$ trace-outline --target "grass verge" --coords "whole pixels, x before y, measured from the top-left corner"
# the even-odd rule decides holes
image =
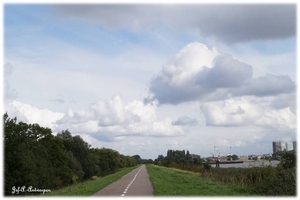
[[[108,175],[100,178],[100,177],[95,180],[89,180],[79,183],[54,191],[50,193],[47,193],[43,196],[89,196],[93,194],[112,183],[116,181],[139,166],[134,166],[136,167],[131,167],[125,168],[113,174]]]
[[[155,196],[251,196],[252,194],[248,192],[248,188],[244,186],[235,185],[231,184],[226,184],[219,182],[208,180],[210,179],[200,177],[198,174],[191,172],[180,170],[176,170],[164,167],[153,165],[147,165],[147,169],[150,177],[150,180],[153,186]]]

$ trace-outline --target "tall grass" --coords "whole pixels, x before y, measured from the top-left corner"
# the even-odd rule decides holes
[[[210,178],[211,179],[218,180],[225,183],[238,183],[241,185],[250,186],[251,190],[256,192],[262,195],[283,196],[296,196],[296,168],[286,169],[279,167],[272,167],[268,166],[268,167],[239,168],[215,168],[208,170],[202,171],[202,177]]]
[[[217,196],[249,196],[254,194],[249,192],[247,187],[234,184],[228,184],[222,183],[218,181],[211,181],[210,179],[206,178],[199,177],[199,173],[197,173],[170,168],[152,165],[147,165],[147,169],[150,177],[150,180],[153,186],[155,196]]]
[[[224,183],[233,184],[238,184],[242,186],[246,186],[250,189],[252,193],[258,194],[262,196],[296,196],[296,167],[286,169],[280,165],[277,167],[266,166],[246,168],[206,168],[202,166],[186,166],[174,165],[171,166],[179,169],[188,170],[199,173],[201,177],[208,178],[212,180],[220,181]]]

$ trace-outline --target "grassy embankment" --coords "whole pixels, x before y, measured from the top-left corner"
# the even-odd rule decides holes
[[[224,183],[231,184],[238,184],[243,186],[247,186],[251,191],[256,193],[262,196],[296,196],[296,168],[285,169],[281,166],[275,167],[267,166],[265,167],[237,168],[213,168],[210,170],[203,171],[202,176],[203,177],[220,181]]]
[[[54,191],[50,193],[46,193],[45,196],[89,196],[93,194],[112,183],[116,181],[139,166],[134,166],[136,167],[131,167],[125,168],[113,174],[108,175],[103,177],[100,177],[95,180],[89,180],[79,183]]]
[[[210,179],[200,177],[199,173],[192,172],[152,165],[147,165],[147,169],[153,186],[154,192],[154,196],[249,196],[254,194],[249,193],[247,187],[243,186],[235,185],[231,184],[227,184],[215,181],[211,181]]]

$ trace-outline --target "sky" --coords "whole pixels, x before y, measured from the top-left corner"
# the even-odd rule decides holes
[[[296,4],[117,4],[12,4],[6,3],[3,8],[4,64],[3,78],[4,86],[4,112],[26,123],[37,123],[42,126],[51,128],[54,135],[67,129],[74,135],[79,135],[94,148],[111,148],[125,155],[138,155],[146,159],[154,159],[161,155],[165,155],[168,149],[185,150],[203,157],[219,154],[233,153],[243,155],[272,153],[272,141],[290,142],[296,140],[297,119],[296,114],[297,79],[296,74]]]

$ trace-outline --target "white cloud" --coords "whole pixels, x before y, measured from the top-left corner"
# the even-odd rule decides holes
[[[275,109],[270,107],[271,101],[269,101],[269,106],[267,106],[251,99],[242,97],[243,98],[234,98],[222,101],[210,102],[204,103],[201,105],[201,109],[206,119],[206,124],[209,126],[259,126],[267,128],[271,128],[281,130],[290,130],[295,131],[296,127],[296,118],[295,114],[291,112],[290,108]]]
[[[14,117],[16,116],[21,120],[28,123],[37,123],[42,126],[51,128],[54,133],[67,129],[73,134],[86,135],[85,137],[94,138],[93,143],[97,140],[107,142],[114,141],[118,141],[125,136],[138,136],[171,137],[185,134],[184,130],[181,127],[172,125],[173,120],[169,117],[165,117],[161,120],[157,120],[157,103],[148,104],[144,104],[140,101],[136,100],[125,104],[119,95],[116,95],[104,101],[98,101],[92,104],[88,110],[81,110],[69,109],[65,114],[57,112],[53,112],[47,109],[41,109],[18,101],[14,101],[7,105],[7,110],[10,117]]]
[[[296,87],[294,82],[287,76],[277,76],[270,74],[266,74],[265,76],[261,76],[244,83],[240,88],[232,90],[233,95],[236,96],[248,95],[265,96],[276,95],[284,93],[289,93],[294,92]]]
[[[232,88],[238,87],[248,80],[252,77],[252,67],[235,59],[228,55],[219,55],[221,56],[216,56],[214,59],[214,66],[211,68],[205,68],[205,71],[202,71],[198,72],[198,74],[196,78],[196,83],[202,86],[204,86],[210,88],[225,88],[234,87]]]
[[[70,121],[60,124],[50,123],[55,126],[55,132],[67,129],[74,135],[80,135],[83,139],[94,147],[102,148],[102,147],[114,149],[126,155],[133,155],[138,154],[145,158],[150,158],[154,159],[160,154],[165,154],[168,149],[188,150],[192,153],[200,154],[202,156],[208,156],[213,150],[213,146],[217,146],[224,153],[228,153],[230,147],[232,147],[232,151],[240,155],[249,152],[249,146],[252,147],[258,142],[264,139],[266,134],[263,128],[273,128],[274,135],[274,128],[284,127],[283,133],[287,128],[287,124],[291,124],[290,128],[294,128],[292,124],[294,119],[288,109],[279,109],[279,113],[271,109],[259,110],[254,108],[257,103],[252,99],[248,100],[238,99],[234,102],[226,103],[216,102],[220,112],[209,112],[213,115],[224,116],[238,116],[243,119],[239,121],[234,118],[227,119],[237,122],[243,122],[245,126],[229,126],[225,127],[221,126],[216,127],[210,126],[194,126],[190,128],[188,134],[184,134],[183,129],[172,125],[173,120],[165,116],[162,120],[158,120],[156,110],[158,105],[144,105],[139,101],[126,103],[122,102],[123,107],[134,108],[132,112],[141,111],[136,115],[141,116],[141,121],[137,121],[126,124],[113,125],[109,126],[99,126],[99,121],[92,115],[86,115],[93,110],[81,110],[81,112],[85,111],[85,117],[91,119],[79,120],[74,120],[77,110],[70,110],[64,115],[69,116]],[[48,110],[44,110],[18,102],[16,102],[8,106],[16,110],[18,117],[22,115],[30,124],[35,122],[46,125],[55,119],[49,116],[54,113]],[[250,152],[271,152],[269,145],[261,145],[256,150]],[[247,118],[261,117],[256,120],[252,120],[252,123],[247,124],[245,114],[247,115],[254,109],[254,115]],[[261,102],[262,105],[272,101],[271,97],[264,102]],[[270,131],[267,140],[269,141],[273,136]],[[283,134],[286,138],[293,135]],[[166,136],[177,136],[166,138],[160,138]],[[265,107],[264,106],[257,106],[261,109]],[[42,119],[47,120],[45,124]],[[111,101],[117,104],[118,101]],[[125,116],[130,117],[130,115],[125,114]],[[119,97],[111,97],[118,99]],[[10,117],[14,117],[13,113]],[[39,121],[33,119],[41,119]],[[206,104],[213,104],[211,102]],[[276,124],[280,125],[275,127]]]
[[[290,108],[281,108],[283,109],[279,109],[273,110],[269,109],[264,113],[262,117],[257,120],[256,124],[260,126],[266,127],[270,127],[274,129],[281,130],[296,130],[297,127],[296,122],[296,116],[295,114],[291,112]]]
[[[261,115],[261,111],[260,108],[253,104],[252,104],[243,98],[237,99],[232,99],[227,100],[214,102],[209,102],[201,104],[201,109],[206,119],[206,125],[211,126],[242,126],[249,125],[253,124],[255,119]]]
[[[64,115],[63,113],[55,112],[51,111],[47,109],[40,109],[34,106],[27,104],[14,100],[7,106],[8,110],[8,113],[10,117],[14,117],[16,116],[22,120],[29,123],[37,123],[41,126],[46,127],[53,129],[57,127],[56,126],[55,122],[63,117]],[[11,110],[10,106],[11,107],[13,108]]]
[[[4,90],[5,92],[4,96],[6,101],[10,101],[11,100],[16,99],[17,95],[18,97],[18,92],[14,89],[13,89],[10,84],[6,79],[5,81],[5,86]]]
[[[192,43],[188,44],[177,54],[176,54],[174,58],[166,63],[163,67],[161,72],[159,75],[163,77],[163,79],[169,79],[170,85],[183,85],[189,83],[193,79],[196,74],[200,72],[206,68],[213,68],[213,59],[219,54],[215,48],[211,50],[205,45],[201,43],[197,42]]]
[[[127,135],[162,136],[172,136],[183,135],[184,133],[183,129],[172,125],[172,118],[166,117],[162,120],[158,121],[156,115],[157,103],[153,102],[152,104],[143,104],[143,102],[136,100],[125,104],[119,95],[116,95],[104,101],[98,101],[92,104],[88,110],[76,110],[70,109],[64,117],[56,123],[59,123],[59,128],[64,129],[68,128],[71,132],[78,133],[86,133],[111,137],[115,137]]]
[[[98,120],[98,124],[101,126],[111,126],[119,124],[123,124],[126,120],[125,118],[124,105],[123,101],[122,101],[120,96],[115,96],[111,98],[110,98],[105,102],[99,101],[92,105],[91,104],[91,109],[93,112],[94,118]]]
[[[225,47],[219,47],[225,52],[232,54],[236,58],[245,62],[249,64],[253,67],[253,78],[257,78],[269,73],[279,76],[285,75],[290,77],[293,81],[297,80],[296,77],[297,74],[296,69],[296,56],[295,49],[292,49],[286,52],[283,51],[279,53],[277,52],[272,52],[273,48],[280,49],[284,46],[288,46],[291,48],[295,46],[296,42],[291,45],[286,45],[287,41],[283,40],[277,47],[272,46],[274,42],[272,41],[268,42],[268,50],[263,51],[260,49],[254,50],[252,46],[240,45],[241,47],[234,51],[227,46]]]
[[[270,106],[277,109],[280,109],[289,107],[291,111],[295,114],[296,114],[296,94],[294,93],[290,93],[292,94],[284,94],[280,95],[273,100]]]
[[[177,119],[177,120],[172,122],[173,125],[180,126],[193,126],[198,125],[198,121],[195,119],[190,118],[186,116],[182,116]]]
[[[138,142],[136,141],[131,141],[127,143],[128,145],[137,147],[144,146],[151,146],[152,144],[152,142],[148,140],[146,141],[141,141],[143,142],[139,141]]]
[[[15,106],[8,104],[6,106],[5,104],[4,112],[6,112],[10,118],[12,118],[17,117],[17,121],[19,122],[21,121],[25,123],[29,123],[28,119],[26,118],[24,114],[19,111]]]
[[[256,78],[252,78],[252,66],[235,59],[229,55],[219,54],[216,49],[209,50],[205,45],[198,42],[194,42],[187,45],[172,59],[166,63],[156,77],[152,79],[149,89],[153,96],[146,98],[144,102],[148,102],[154,99],[158,100],[162,104],[177,104],[192,101],[213,101],[225,99],[235,96],[253,95],[254,96],[270,96],[279,95],[285,93],[293,93],[295,90],[295,83],[287,76],[279,76],[268,74]]]
[[[12,88],[9,82],[9,78],[8,77],[12,75],[14,67],[13,67],[11,63],[6,63],[4,66],[4,86],[5,84],[4,91],[4,95],[5,101],[9,101],[15,99],[17,97],[18,93],[16,90]]]
[[[176,104],[181,102],[193,100],[199,97],[204,93],[209,93],[213,91],[209,88],[202,87],[195,83],[196,75],[208,67],[209,68],[213,67],[213,60],[219,53],[214,49],[210,50],[203,44],[198,42],[194,42],[187,45],[171,60],[164,65],[162,69],[157,76],[153,78],[151,82],[150,91],[154,94],[153,98],[159,100],[160,103],[172,103]]]

